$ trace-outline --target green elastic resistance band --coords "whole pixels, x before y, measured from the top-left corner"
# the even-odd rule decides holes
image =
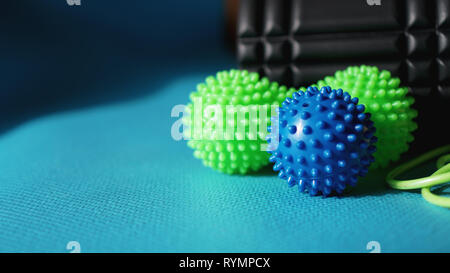
[[[421,192],[423,197],[429,202],[436,205],[443,207],[450,208],[450,198],[443,197],[432,193],[431,191],[431,187],[424,187],[426,188],[422,188]],[[440,157],[438,161],[437,160],[438,171],[432,174],[432,176],[441,174],[446,173],[450,173],[450,164],[447,164],[444,166],[445,163],[450,162],[450,155],[447,155]],[[447,180],[448,183],[450,180]]]
[[[431,192],[431,187],[443,184],[450,182],[450,157],[449,153],[443,156],[440,155],[450,152],[450,145],[447,145],[431,151],[417,158],[399,166],[390,172],[387,176],[387,183],[393,188],[402,190],[417,189],[421,188],[424,199],[433,204],[443,207],[450,208],[450,198],[440,196],[436,195]],[[437,161],[438,170],[431,175],[427,177],[409,180],[396,180],[395,177],[420,164],[438,156],[441,156]]]

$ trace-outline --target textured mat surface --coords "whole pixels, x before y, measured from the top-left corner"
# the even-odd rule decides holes
[[[299,193],[296,188],[290,188],[269,169],[250,176],[229,176],[214,171],[193,158],[192,153],[184,141],[175,142],[170,135],[171,124],[178,118],[170,118],[172,105],[186,103],[189,92],[215,68],[227,69],[228,57],[211,63],[200,63],[200,67],[180,66],[178,76],[162,78],[166,84],[157,88],[156,93],[142,99],[46,116],[26,123],[0,137],[0,251],[32,251],[65,252],[68,241],[79,241],[82,252],[114,251],[179,252],[283,252],[334,251],[368,252],[365,247],[369,241],[379,241],[382,252],[403,251],[450,251],[450,211],[426,203],[418,192],[404,192],[386,189],[382,174],[373,173],[346,198],[321,198]],[[155,88],[150,78],[141,85],[130,85],[129,90],[136,88]]]

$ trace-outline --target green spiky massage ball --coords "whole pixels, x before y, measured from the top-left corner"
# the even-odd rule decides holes
[[[331,85],[334,89],[342,88],[352,96],[358,97],[360,102],[366,106],[365,111],[371,113],[374,124],[377,129],[375,135],[378,139],[377,150],[374,155],[375,161],[372,167],[384,167],[388,165],[390,161],[397,161],[402,153],[407,151],[409,147],[408,143],[412,142],[414,138],[411,133],[417,128],[417,124],[413,120],[417,115],[417,111],[410,106],[414,103],[414,98],[407,95],[408,91],[408,87],[400,87],[400,78],[392,78],[390,72],[385,70],[381,71],[375,66],[362,66],[357,67],[353,66],[341,71],[337,71],[333,77],[329,76],[317,83],[319,87]]]
[[[190,94],[191,101],[187,107],[188,117],[182,120],[188,128],[188,146],[194,149],[194,156],[202,160],[203,164],[221,172],[232,174],[238,173],[243,174],[257,170],[269,163],[269,155],[262,144],[266,144],[267,127],[270,123],[270,117],[273,109],[280,105],[285,98],[292,95],[295,89],[289,89],[274,82],[270,82],[266,77],[260,78],[257,73],[250,73],[244,70],[231,70],[218,72],[215,77],[211,76],[207,77],[205,82],[198,84],[197,90]],[[256,116],[249,113],[259,108]],[[261,106],[266,106],[266,113],[262,110]],[[227,125],[233,130],[228,131]],[[245,132],[241,129],[245,127]]]

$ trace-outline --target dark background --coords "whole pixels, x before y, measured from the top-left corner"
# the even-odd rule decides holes
[[[139,81],[140,77],[153,77],[157,80],[159,74],[169,73],[178,62],[193,62],[197,59],[204,59],[226,49],[225,36],[225,26],[215,17],[224,15],[223,8],[212,1],[186,1],[182,0],[160,1],[111,1],[81,0],[81,6],[69,6],[65,0],[46,0],[42,1],[28,0],[3,0],[0,12],[0,70],[2,82],[0,90],[0,131],[7,130],[25,121],[46,113],[129,99],[145,95],[119,88],[124,82]]]

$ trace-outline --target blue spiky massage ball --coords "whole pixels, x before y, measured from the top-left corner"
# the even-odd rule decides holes
[[[287,98],[282,104],[278,111],[278,115],[273,118],[267,139],[269,143],[268,148],[271,154],[270,161],[274,163],[273,169],[279,172],[279,177],[286,180],[290,186],[298,185],[301,192],[307,191],[312,195],[322,194],[327,196],[334,192],[341,194],[348,185],[354,186],[357,182],[359,176],[363,176],[368,172],[368,168],[374,160],[373,154],[376,149],[373,144],[378,140],[374,135],[375,129],[368,113],[364,113],[365,107],[341,89],[333,90],[329,87],[323,87],[320,91],[315,87],[310,87],[305,91],[294,92],[292,98]],[[280,136],[277,142],[276,135]]]

